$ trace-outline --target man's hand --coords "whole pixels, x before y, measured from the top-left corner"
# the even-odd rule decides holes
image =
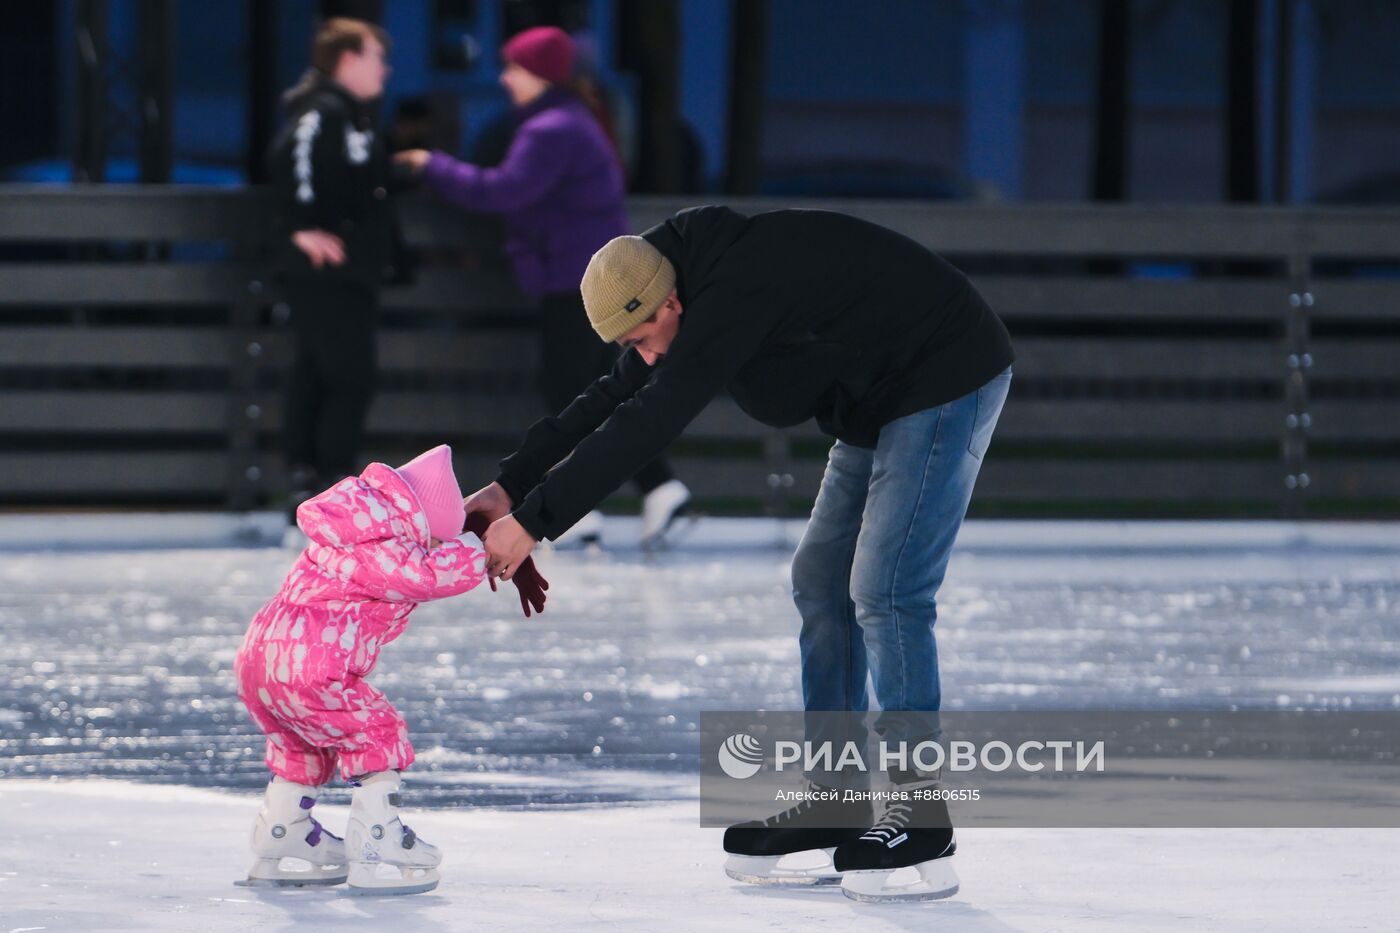
[[[511,581],[517,589],[523,613],[528,619],[534,613],[542,613],[547,598],[545,594],[549,587],[547,580],[540,574],[531,557],[526,557],[512,576]],[[491,523],[484,512],[468,512],[464,531],[475,535],[484,541]],[[495,577],[488,575],[488,580],[494,593],[496,589]]]
[[[485,544],[485,530],[493,522],[509,514],[513,505],[508,495],[498,483],[494,482],[464,498],[464,508],[468,516],[468,524],[465,530],[477,534]],[[488,572],[488,581],[493,592],[497,590],[496,577]],[[480,523],[480,530],[473,527],[473,522]]]
[[[339,237],[320,229],[308,229],[294,232],[292,238],[293,244],[306,255],[313,268],[320,269],[323,265],[338,266],[345,262],[345,253],[343,241]]]
[[[508,495],[498,483],[494,482],[464,498],[464,509],[469,516],[478,512],[485,516],[488,525],[509,514],[512,508],[512,503]],[[474,530],[468,526],[467,531]]]
[[[408,169],[416,175],[423,171],[430,158],[431,154],[427,149],[413,149],[398,152],[392,156],[393,162],[397,165]]]
[[[538,543],[519,523],[511,514],[491,523],[484,540],[487,556],[487,575],[509,581]]]

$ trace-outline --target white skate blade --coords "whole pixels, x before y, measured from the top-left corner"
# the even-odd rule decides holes
[[[282,887],[325,886],[341,884],[347,880],[348,872],[345,865],[317,865],[292,857],[280,858],[257,858],[249,872],[247,879],[233,882],[236,886],[251,887]],[[284,867],[289,862],[306,868]]]
[[[350,864],[347,888],[350,894],[359,896],[402,895],[426,893],[438,887],[440,875],[436,868],[394,865],[382,862],[357,861]]]
[[[808,850],[779,856],[747,856],[735,854],[729,855],[725,865],[725,872],[731,879],[746,883],[764,885],[811,886],[840,884],[842,875],[834,869],[832,862],[833,848]],[[825,855],[824,859],[818,859],[818,853]]]
[[[845,872],[841,882],[842,894],[854,900],[872,903],[937,900],[953,896],[959,889],[959,882],[950,857],[930,860],[911,867],[891,870],[853,870]]]

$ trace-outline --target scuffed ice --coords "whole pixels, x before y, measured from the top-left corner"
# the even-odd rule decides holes
[[[799,623],[786,586],[790,551],[747,546],[676,551],[650,561],[636,554],[553,553],[541,559],[552,585],[545,615],[525,621],[509,587],[420,607],[403,638],[386,649],[373,680],[407,716],[419,754],[412,786],[416,805],[593,803],[694,796],[699,714],[703,709],[800,708],[796,636]],[[1144,552],[982,547],[958,552],[940,597],[939,646],[947,708],[1400,708],[1400,551],[1336,547],[1170,549]],[[275,590],[295,555],[288,550],[230,550],[0,555],[0,772],[10,776],[101,776],[246,789],[263,783],[262,740],[234,695],[232,658],[251,615]]]

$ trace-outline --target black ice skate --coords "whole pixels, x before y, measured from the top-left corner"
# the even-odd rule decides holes
[[[839,846],[833,857],[833,866],[840,874],[843,894],[855,900],[873,902],[932,900],[950,897],[958,891],[960,885],[952,863],[956,843],[945,800],[919,799],[919,794],[936,790],[939,783],[933,779],[893,785],[911,796],[908,801],[888,800],[871,828],[856,839]],[[913,868],[908,881],[896,876],[896,871]]]
[[[850,826],[870,817],[867,803],[839,802],[839,792],[816,784],[809,784],[809,792],[836,795],[836,799],[808,799],[765,820],[741,823],[727,828],[724,838],[724,850],[730,854],[724,869],[729,877],[747,883],[781,885],[831,885],[841,882],[841,875],[832,867],[831,858],[836,847],[856,839],[863,830]]]

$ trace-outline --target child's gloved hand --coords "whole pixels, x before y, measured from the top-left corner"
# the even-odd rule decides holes
[[[546,599],[545,592],[548,588],[548,583],[538,570],[531,557],[527,557],[512,576],[511,581],[517,588],[524,616],[530,618],[532,607],[535,613],[542,613]]]
[[[532,614],[532,608],[535,613],[542,613],[546,599],[545,592],[548,588],[548,582],[539,572],[532,559],[527,557],[512,576],[511,582],[516,586],[525,617],[529,618]],[[464,531],[475,535],[484,542],[484,537],[491,523],[485,512],[475,511],[467,514]],[[488,577],[493,593],[497,588],[495,578]]]

